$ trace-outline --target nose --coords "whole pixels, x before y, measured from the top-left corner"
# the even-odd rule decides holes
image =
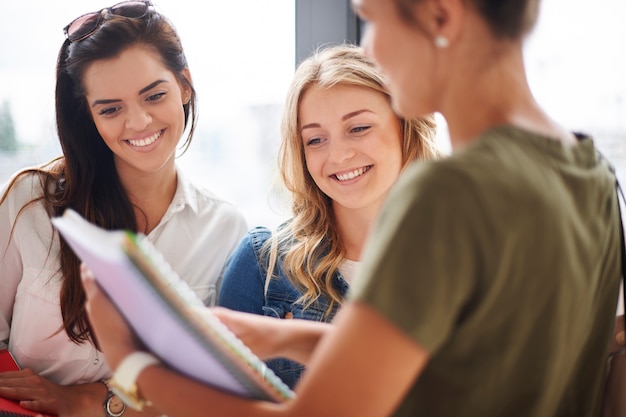
[[[339,137],[338,139],[330,141],[329,159],[336,163],[340,163],[350,159],[357,153],[353,145],[353,141],[349,138],[343,137]]]
[[[128,108],[125,126],[127,129],[135,131],[143,131],[149,126],[152,121],[152,117],[149,111],[142,106],[129,106]]]

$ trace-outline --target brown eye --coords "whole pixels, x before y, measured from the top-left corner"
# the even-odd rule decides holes
[[[105,116],[107,116],[115,114],[120,108],[121,107],[110,107],[102,109],[98,113],[98,115]]]
[[[164,92],[160,92],[149,96],[147,99],[147,101],[153,102],[157,102],[161,100],[167,94]]]

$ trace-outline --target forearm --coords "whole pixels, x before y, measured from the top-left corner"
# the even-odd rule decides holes
[[[108,390],[105,384],[99,382],[64,387],[64,391],[68,393],[59,399],[64,405],[59,404],[60,407],[58,411],[49,411],[62,417],[69,416],[84,417],[105,417],[105,402]],[[127,406],[122,416],[127,417],[154,417],[163,415],[164,413],[153,407],[146,407],[141,412],[134,410]]]
[[[64,391],[70,394],[65,396],[66,404],[63,408],[68,411],[59,410],[59,416],[70,415],[89,417],[89,416],[98,417],[104,417],[104,412],[103,405],[107,392],[106,386],[98,382],[78,385],[67,386]]]
[[[43,394],[39,394],[32,397],[27,394],[27,398],[14,398],[23,401],[22,404],[25,408],[50,414],[55,414],[61,417],[104,417],[105,413],[104,404],[107,397],[107,390],[106,385],[100,382],[61,387],[45,389],[44,386]],[[149,408],[140,413],[129,408],[124,412],[124,417],[142,416],[151,417],[158,416],[162,414],[156,410]],[[33,389],[37,389],[37,386],[32,386]],[[9,394],[8,397],[14,397]],[[38,392],[42,392],[40,388]]]
[[[140,411],[135,410],[128,406],[124,406],[123,413],[123,417],[155,417],[164,415],[162,412],[151,406],[146,406]],[[111,400],[111,402],[108,406],[110,410],[111,414],[116,414],[120,412],[119,408],[123,401],[118,397],[114,396]],[[108,405],[104,401],[109,399],[109,394],[105,391],[106,397],[101,403],[101,409],[104,411]],[[103,384],[108,388],[109,384]]]
[[[279,357],[284,357],[306,364],[312,352],[316,347],[319,340],[333,328],[331,324],[307,320],[298,319],[288,320],[239,312],[221,307],[217,307],[210,310],[232,331],[261,359],[267,359]],[[208,310],[202,314],[211,314]]]
[[[105,417],[105,401],[108,391],[105,383],[94,383],[77,385],[66,387],[76,395],[72,395],[76,402],[76,408],[72,414],[77,416],[84,417],[92,416],[95,417]],[[162,412],[153,407],[146,407],[141,412],[134,410],[127,406],[123,415],[125,417],[154,417],[162,415]]]
[[[216,390],[185,377],[162,366],[150,366],[139,375],[137,382],[141,396],[151,401],[154,408],[161,410],[167,417],[205,417],[209,415],[224,417],[259,417],[270,416],[277,417],[290,415],[288,410],[287,403],[277,404],[243,398],[232,395]]]
[[[93,383],[65,386],[58,385],[51,382],[27,369],[20,371],[3,373],[0,383],[0,396],[18,401],[22,407],[34,411],[57,415],[61,417],[104,417],[103,403],[106,397],[106,387],[101,383]]]
[[[296,361],[305,365],[308,364],[309,360],[319,341],[334,328],[332,324],[305,320],[293,319],[295,320],[281,320],[284,330],[276,333],[277,335],[276,356],[285,357]]]

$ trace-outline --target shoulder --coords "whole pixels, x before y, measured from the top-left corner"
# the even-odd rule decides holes
[[[259,265],[267,265],[269,258],[269,250],[266,250],[266,245],[269,240],[276,236],[270,228],[263,226],[257,226],[248,230],[239,243],[233,254],[232,259],[241,259],[243,258],[250,259],[254,258]],[[263,270],[266,267],[262,267]]]
[[[209,216],[227,222],[232,226],[233,224],[246,225],[245,219],[241,211],[233,203],[222,198],[213,192],[200,185],[187,181],[184,185],[186,204],[190,205],[197,213],[199,217],[205,217]]]
[[[232,259],[253,257],[257,259],[257,261],[261,262],[261,254],[263,246],[268,239],[273,235],[269,228],[261,226],[256,226],[249,230],[245,234],[242,238],[232,256]]]
[[[520,174],[521,168],[538,159],[537,149],[533,144],[529,144],[524,136],[524,132],[504,127],[486,132],[468,145],[439,160],[431,161],[416,161],[405,170],[396,183],[396,194],[413,197],[419,197],[439,203],[443,201],[469,203],[473,201],[477,202],[486,198],[490,200],[496,192],[503,192],[508,189],[519,188],[516,183],[525,180],[525,176]]]
[[[16,173],[6,182],[0,187],[0,192],[3,197],[6,192],[6,201],[10,204],[17,204],[21,206],[43,195],[43,190],[44,182],[43,177],[37,174],[37,172],[32,170],[32,168],[27,168]]]
[[[263,245],[272,235],[272,233],[270,229],[264,226],[257,226],[250,229],[247,233],[246,238],[255,246]]]
[[[497,207],[497,196],[502,194],[500,188],[491,178],[499,175],[497,168],[488,168],[476,160],[481,157],[473,152],[466,154],[454,154],[440,160],[415,162],[401,174],[385,202],[375,228],[380,240],[389,240],[406,239],[410,236],[419,235],[425,237],[432,242],[434,240],[443,241],[447,238],[455,240],[457,235],[463,233],[469,236],[489,222]]]
[[[203,186],[191,181],[186,180],[182,182],[186,197],[189,200],[195,200],[200,208],[208,207],[213,205],[224,206],[230,206],[234,207],[233,204],[222,198],[215,193]]]
[[[444,159],[435,161],[418,161],[407,167],[391,190],[389,199],[393,200],[395,204],[407,204],[411,205],[418,201],[421,203],[426,202],[441,204],[445,202],[453,203],[469,194],[469,190],[481,185],[478,180],[471,172],[472,166],[465,160],[450,156]]]
[[[51,227],[50,216],[45,206],[41,200],[43,193],[44,179],[35,172],[31,172],[26,170],[15,174],[0,189],[0,198],[5,198],[0,205],[0,229],[0,233],[4,233],[5,227],[10,227],[16,226],[17,230],[21,230],[28,236],[32,236],[34,230],[38,231],[44,231]]]
[[[257,226],[249,230],[245,239],[253,248],[259,254],[268,240],[273,239],[278,244],[279,250],[279,257],[284,252],[286,248],[291,247],[293,240],[293,233],[290,227],[293,219],[288,219],[282,223],[274,230],[264,226]]]

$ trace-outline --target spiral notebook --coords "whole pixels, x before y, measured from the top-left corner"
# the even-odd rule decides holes
[[[202,302],[192,302],[170,283],[180,279],[152,244],[141,235],[121,230],[107,231],[88,222],[73,210],[67,209],[63,215],[52,219],[53,224],[77,255],[93,272],[98,283],[107,294],[145,345],[168,366],[179,372],[211,386],[244,397],[279,402],[291,399],[294,395],[293,391],[270,369],[207,308],[198,307]]]

